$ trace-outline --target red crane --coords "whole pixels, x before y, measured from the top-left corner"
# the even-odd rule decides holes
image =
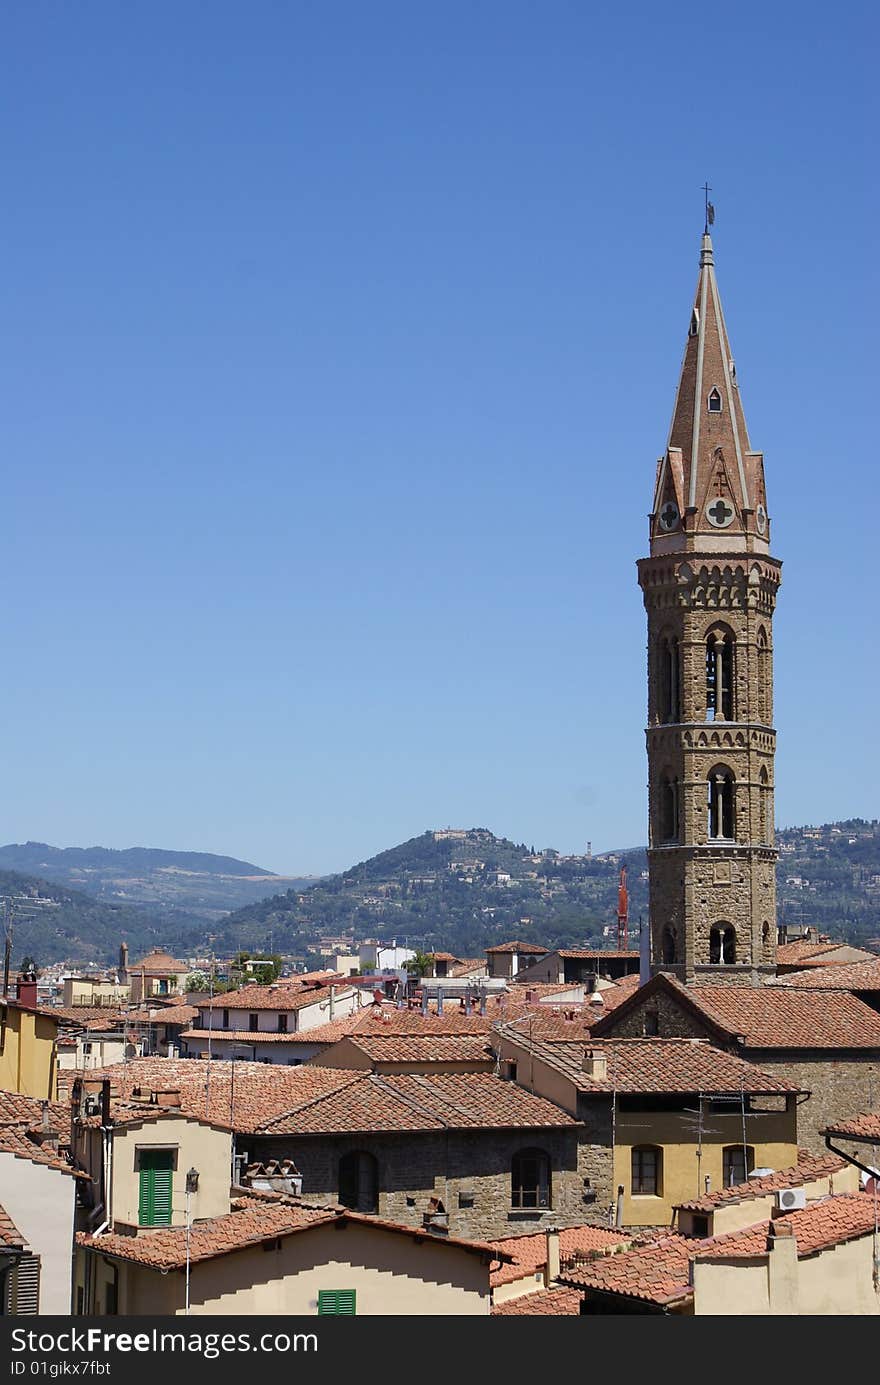
[[[627,869],[624,865],[620,871],[620,878],[618,898],[617,920],[618,924],[618,950],[625,952],[628,948],[628,894],[626,882]]]

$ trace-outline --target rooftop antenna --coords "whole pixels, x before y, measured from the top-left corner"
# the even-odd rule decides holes
[[[704,234],[708,234],[710,226],[714,224],[715,214],[715,210],[714,206],[709,200],[709,194],[712,190],[707,180],[703,187],[705,202],[705,211]]]

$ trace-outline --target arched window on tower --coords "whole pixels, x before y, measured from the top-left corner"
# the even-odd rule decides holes
[[[771,927],[769,921],[765,921],[762,930],[762,940],[763,956],[765,961],[769,960],[771,948]]]
[[[772,712],[770,692],[770,657],[768,639],[766,631],[763,626],[758,630],[757,647],[757,679],[756,694],[757,698],[756,719],[766,726],[771,724]]]
[[[679,641],[674,635],[666,634],[660,637],[657,648],[658,670],[658,699],[657,714],[659,722],[668,723],[677,723],[680,719],[680,666]]]
[[[708,411],[712,413],[722,413],[722,397],[720,392],[717,388],[713,388],[708,395]]]
[[[772,827],[770,807],[769,776],[766,768],[762,767],[759,777],[759,841],[765,845],[772,844]]]
[[[708,835],[710,839],[734,840],[735,835],[735,780],[731,771],[723,766],[717,766],[709,773],[707,785]]]
[[[728,965],[736,962],[736,932],[732,925],[725,923],[718,923],[710,931],[710,945],[709,960],[711,964]]]
[[[732,721],[734,717],[734,667],[735,641],[731,630],[714,629],[709,634],[706,641],[706,719]]]
[[[665,774],[661,776],[659,787],[659,841],[664,842],[677,841],[679,836],[678,790],[679,786],[677,778]]]
[[[676,939],[675,934],[671,927],[667,927],[663,930],[661,942],[662,959],[664,964],[674,964],[676,961]]]

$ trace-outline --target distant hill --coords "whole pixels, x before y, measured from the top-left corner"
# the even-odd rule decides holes
[[[0,847],[0,868],[37,873],[43,878],[79,871],[147,872],[160,869],[171,869],[199,873],[241,876],[266,876],[274,873],[249,863],[229,857],[197,852],[186,852],[139,847],[117,850],[98,846],[86,848],[76,847],[59,848],[43,843],[30,841],[23,844],[12,844]]]
[[[627,865],[630,913],[630,946],[637,946],[639,917],[648,917],[647,854],[643,848],[607,853],[597,857],[566,856],[499,838],[485,828],[453,832],[428,831],[305,890],[293,888],[240,909],[218,924],[218,947],[270,947],[284,951],[313,951],[320,937],[394,938],[425,950],[448,950],[463,956],[479,955],[488,945],[516,938],[552,946],[616,945],[616,910],[620,866]],[[779,921],[793,925],[812,924],[835,937],[857,942],[880,936],[880,822],[856,819],[821,826],[781,829],[776,835],[780,854],[777,875]]]
[[[228,856],[138,847],[120,850],[97,847],[58,848],[44,843],[29,842],[0,847],[0,870],[17,871],[42,880],[55,882],[105,901],[147,910],[156,924],[177,927],[200,921],[211,923],[233,910],[285,887],[307,888],[312,878],[280,877],[260,867]]]
[[[63,960],[104,964],[116,958],[121,940],[127,940],[132,960],[156,946],[189,948],[186,939],[202,935],[204,926],[200,921],[192,919],[175,929],[133,907],[105,902],[62,885],[3,869],[0,873],[0,893],[13,904],[13,965],[17,965],[26,954],[34,957],[40,966]]]
[[[620,864],[628,864],[632,921],[647,910],[646,856],[643,850],[600,857],[562,856],[552,849],[540,850],[495,835],[485,828],[458,831],[428,831],[332,877],[325,877],[306,892],[294,888],[240,909],[218,924],[218,946],[270,946],[283,951],[312,950],[320,936],[394,937],[426,950],[449,950],[461,955],[478,955],[486,946],[516,937],[560,946],[586,942],[600,946],[609,927],[616,941],[616,910]]]

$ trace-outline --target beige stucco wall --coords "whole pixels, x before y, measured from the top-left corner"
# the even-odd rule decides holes
[[[794,1260],[790,1247],[781,1247],[770,1254],[753,1260],[697,1261],[694,1265],[694,1311],[696,1315],[763,1315],[783,1313],[810,1316],[880,1315],[880,1300],[872,1285],[872,1238],[870,1234],[816,1254]],[[781,1263],[777,1268],[770,1260],[781,1252]]]
[[[0,1005],[0,1088],[41,1099],[54,1099],[56,1094],[56,1048],[57,1022],[45,1015],[11,1006]]]
[[[70,1175],[0,1151],[0,1202],[33,1251],[41,1257],[39,1313],[65,1315],[71,1310],[71,1268],[76,1200],[75,1179]]]
[[[63,1005],[68,1008],[79,1005],[88,1006],[100,1006],[127,1001],[130,994],[130,985],[77,977],[64,979],[63,988]]]
[[[358,1316],[387,1315],[487,1315],[489,1311],[489,1265],[472,1253],[434,1242],[428,1236],[422,1242],[377,1228],[351,1225],[322,1227],[281,1239],[279,1249],[249,1248],[192,1266],[190,1290],[191,1314],[243,1316],[258,1314],[316,1316],[319,1289],[355,1289]],[[165,1275],[128,1264],[120,1266],[120,1314],[184,1313],[185,1281],[181,1270]]]
[[[139,1175],[136,1157],[137,1150],[144,1147],[177,1148],[177,1157],[172,1182],[172,1225],[183,1225],[185,1221],[185,1183],[187,1171],[193,1166],[199,1173],[199,1190],[191,1196],[191,1215],[193,1220],[225,1214],[229,1211],[229,1191],[231,1183],[231,1133],[182,1118],[163,1118],[141,1125],[116,1127],[113,1138],[112,1217],[114,1225],[119,1222],[137,1226],[139,1211]]]
[[[496,1286],[493,1291],[493,1302],[496,1306],[527,1294],[541,1290],[546,1287],[544,1270],[539,1270],[513,1281]]]
[[[742,1145],[742,1120],[739,1114],[716,1114],[705,1110],[702,1145],[698,1146],[696,1117],[674,1112],[650,1112],[618,1113],[616,1118],[614,1172],[614,1185],[624,1187],[623,1219],[625,1225],[665,1225],[671,1223],[673,1205],[704,1195],[707,1175],[712,1189],[723,1188],[723,1147]],[[755,1167],[783,1168],[793,1165],[797,1159],[796,1112],[765,1112],[748,1115],[748,1144],[755,1149]],[[659,1196],[635,1195],[631,1194],[633,1146],[657,1145],[663,1149],[662,1192]]]

